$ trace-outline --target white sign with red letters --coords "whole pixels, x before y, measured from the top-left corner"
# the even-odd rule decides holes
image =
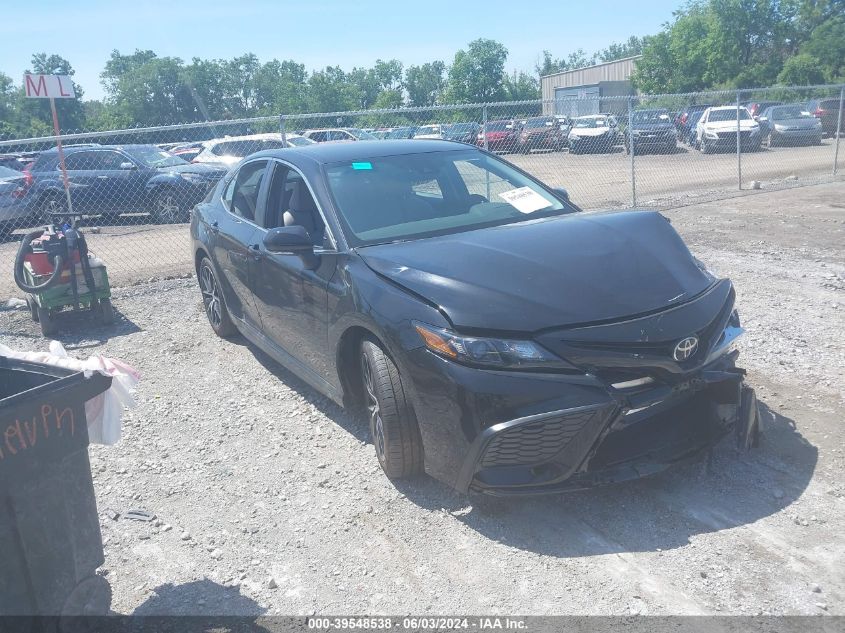
[[[62,75],[24,74],[24,86],[26,98],[49,98],[53,99],[66,98],[76,99],[72,80],[70,76]]]

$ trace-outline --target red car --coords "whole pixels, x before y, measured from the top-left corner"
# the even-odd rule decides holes
[[[477,146],[484,147],[486,134],[487,149],[491,151],[505,153],[516,151],[518,144],[517,132],[513,120],[499,120],[495,121],[488,121],[485,128],[477,135]]]

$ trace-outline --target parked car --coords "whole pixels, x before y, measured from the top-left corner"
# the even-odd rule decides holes
[[[417,128],[412,126],[405,126],[403,127],[399,127],[394,129],[387,135],[387,139],[413,139]]]
[[[739,120],[740,151],[755,151],[760,149],[762,137],[760,126],[751,116],[749,112],[745,107],[733,106],[709,107],[703,114],[697,125],[697,142],[702,153],[708,153],[721,149],[736,149],[737,143],[737,120]]]
[[[704,111],[696,111],[689,113],[687,120],[688,126],[688,130],[684,136],[681,136],[682,140],[689,146],[695,149],[699,149],[699,146],[697,138],[697,125],[699,121],[704,113]]]
[[[533,117],[520,122],[518,129],[518,135],[517,139],[519,152],[527,154],[536,149],[549,149],[555,151],[560,151],[565,147],[566,142],[558,121],[555,117]]]
[[[618,141],[618,125],[614,116],[602,114],[590,115],[575,118],[568,138],[570,154],[604,152],[611,152]]]
[[[389,134],[393,131],[393,128],[387,128],[383,129],[379,129],[370,131],[368,132],[377,139],[382,140],[387,138]]]
[[[439,124],[426,125],[418,126],[413,137],[416,139],[426,139],[430,140],[435,139],[441,140],[445,138],[446,130],[447,126]]]
[[[633,145],[635,153],[650,149],[671,153],[677,149],[677,132],[670,117],[668,110],[664,109],[635,110],[632,114],[632,120],[629,131],[624,134],[624,142],[626,153],[630,152],[631,136],[633,139]]]
[[[193,212],[190,230],[201,298],[211,327],[221,337],[239,333],[334,402],[365,410],[378,463],[390,479],[428,473],[459,490],[504,495],[559,492],[654,474],[706,450],[733,432],[743,445],[754,444],[758,420],[754,392],[745,385],[732,347],[741,331],[730,280],[716,278],[689,251],[668,221],[657,212],[637,210],[582,214],[561,189],[556,191],[492,154],[451,142],[414,140],[324,145],[257,153],[233,170]]]
[[[841,133],[845,133],[845,114],[840,110],[838,97],[833,99],[812,100],[807,103],[807,110],[821,121],[824,135],[831,137],[836,135],[837,129],[837,120],[839,120],[839,129]]]
[[[203,150],[203,141],[198,141],[196,142],[191,142],[178,144],[167,150],[172,154],[179,157],[188,162],[192,162]]]
[[[447,125],[443,136],[447,140],[457,141],[470,144],[474,144],[481,129],[481,127],[478,123],[470,122],[458,123]]]
[[[227,166],[231,166],[250,154],[268,149],[279,149],[314,144],[314,140],[292,133],[286,134],[283,142],[281,133],[266,133],[250,135],[227,137],[205,141],[201,145],[201,151],[190,161],[196,163],[215,163]]]
[[[318,129],[306,130],[302,132],[302,136],[318,143],[327,142],[350,141],[378,140],[373,135],[361,129],[355,128],[336,128],[332,129]]]
[[[65,160],[74,212],[89,215],[100,215],[113,218],[128,212],[148,212],[157,223],[187,222],[190,208],[202,199],[226,172],[226,168],[190,163],[152,145],[95,145],[65,148]],[[42,219],[67,213],[67,206],[56,150],[52,149],[41,153],[28,170],[26,199],[32,210]]]
[[[823,126],[820,120],[808,112],[803,104],[793,104],[769,107],[758,118],[758,122],[761,126],[765,145],[770,148],[777,145],[800,144],[822,144]]]
[[[745,104],[746,107],[754,120],[758,120],[758,117],[767,109],[773,106],[782,105],[782,101],[753,101]]]
[[[517,143],[514,121],[510,119],[500,120],[488,121],[485,128],[478,132],[476,143],[479,147],[484,147],[486,137],[487,149],[492,152],[508,153],[516,151]]]
[[[0,237],[6,236],[19,223],[30,218],[32,211],[26,200],[26,189],[27,179],[25,173],[0,165]]]
[[[12,154],[0,154],[0,167],[4,167],[20,172],[24,170],[27,164],[21,157],[19,154],[14,153]]]
[[[676,125],[680,137],[683,137],[689,134],[690,130],[695,130],[695,125],[693,125],[691,120],[694,113],[702,113],[709,108],[714,106],[710,104],[698,104],[696,105],[689,105],[681,112]]]

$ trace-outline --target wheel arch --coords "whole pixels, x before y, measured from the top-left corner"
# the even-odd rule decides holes
[[[373,329],[360,324],[353,324],[346,328],[338,339],[336,350],[336,365],[342,392],[344,404],[356,406],[363,403],[363,385],[360,374],[357,370],[358,355],[362,342],[366,339],[372,339],[379,343],[389,357],[394,358],[382,337],[377,334]]]

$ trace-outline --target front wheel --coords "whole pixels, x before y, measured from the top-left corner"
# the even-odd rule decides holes
[[[390,479],[408,478],[423,473],[423,446],[417,422],[406,392],[403,380],[397,367],[378,344],[366,339],[361,346],[360,363],[365,402],[372,439],[380,466]]]
[[[204,257],[201,262],[198,272],[198,280],[201,292],[204,309],[211,327],[218,336],[225,338],[235,333],[235,328],[224,302],[221,290],[211,262],[208,258]]]
[[[187,222],[187,214],[176,192],[169,189],[163,189],[154,196],[152,214],[154,220],[160,224],[169,224]]]
[[[51,224],[56,221],[67,215],[67,204],[65,198],[57,193],[48,193],[40,202],[36,210],[36,220],[43,224]]]

